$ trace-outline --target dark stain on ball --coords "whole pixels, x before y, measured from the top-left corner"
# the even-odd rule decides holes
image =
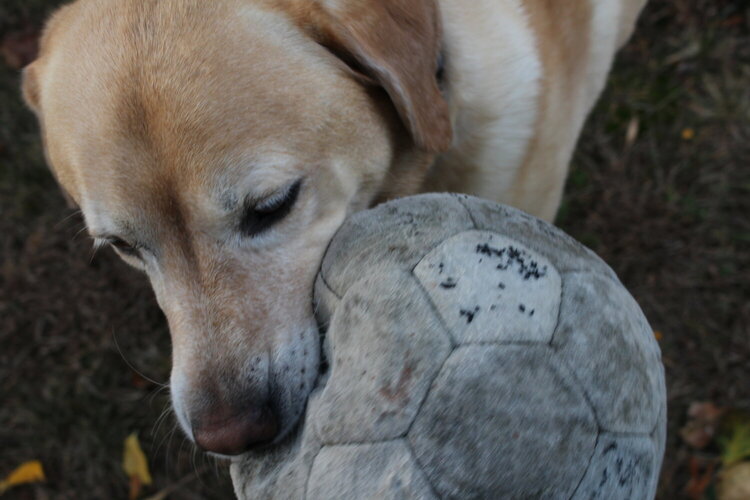
[[[547,266],[541,266],[526,252],[511,246],[500,248],[491,247],[488,243],[477,245],[475,250],[477,254],[498,258],[502,261],[495,267],[499,270],[507,270],[513,266],[517,266],[519,274],[526,280],[532,279],[537,280],[543,278],[547,273]]]
[[[460,309],[460,316],[466,318],[467,324],[473,323],[472,322],[477,314],[478,314],[480,310],[479,306],[477,306],[472,310]]]
[[[378,392],[383,397],[389,401],[400,404],[403,408],[409,401],[409,389],[412,378],[417,367],[416,362],[409,357],[410,353],[407,351],[407,358],[399,375],[399,378],[393,387],[389,385],[381,387]]]
[[[598,488],[600,489],[604,487],[608,480],[609,474],[608,469],[604,468],[602,472],[602,476],[599,483]]]
[[[452,289],[456,287],[457,285],[457,280],[454,278],[450,277],[440,284],[440,287],[444,289]]]

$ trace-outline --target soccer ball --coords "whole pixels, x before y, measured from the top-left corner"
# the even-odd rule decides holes
[[[446,498],[653,499],[664,450],[666,413],[665,383],[659,348],[644,314],[610,268],[592,252],[552,226],[512,208],[461,195],[433,194],[401,199],[355,215],[344,224],[330,245],[315,285],[317,314],[327,330],[324,347],[329,365],[309,401],[306,416],[295,435],[276,448],[249,453],[231,467],[235,489],[240,499],[429,499]]]

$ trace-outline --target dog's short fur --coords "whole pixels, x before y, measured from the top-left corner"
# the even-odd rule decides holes
[[[253,443],[281,439],[296,423],[319,370],[318,335],[311,305],[312,282],[326,245],[347,214],[386,199],[429,190],[461,191],[512,204],[550,221],[557,210],[571,154],[583,122],[603,86],[616,49],[628,38],[644,0],[179,0],[79,0],[55,13],[45,32],[39,59],[25,71],[24,96],[40,118],[48,159],[61,185],[83,212],[90,232],[101,244],[112,243],[125,260],[147,273],[171,327],[174,349],[171,381],[175,411],[184,430],[210,451],[234,455]],[[240,431],[239,420],[254,421]]]

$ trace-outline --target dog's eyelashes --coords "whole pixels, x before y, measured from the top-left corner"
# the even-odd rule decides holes
[[[119,238],[113,238],[109,240],[109,244],[118,251],[124,255],[136,258],[140,258],[140,253],[138,249],[134,246]]]
[[[247,208],[240,224],[240,231],[245,235],[251,237],[256,236],[267,230],[287,216],[291,211],[298,198],[302,183],[302,180],[298,180],[287,189]]]

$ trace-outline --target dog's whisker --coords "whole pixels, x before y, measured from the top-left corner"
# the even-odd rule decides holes
[[[159,396],[160,396],[166,391],[168,392],[167,397],[169,397],[169,394],[170,388],[169,384],[165,384],[164,386],[156,388],[156,389],[151,391],[149,395],[148,404],[150,405],[154,404],[154,400]]]
[[[115,331],[113,328],[112,334],[114,341],[116,347],[123,360],[131,370],[144,379],[160,387],[168,387],[168,384],[166,383],[159,382],[147,376],[134,367],[127,359],[124,354],[118,343]]]
[[[201,456],[202,456],[203,464],[201,468],[204,472],[213,472],[214,479],[218,481],[222,481],[222,476],[220,472],[220,467],[227,462],[226,461],[213,456],[208,454],[202,453]]]
[[[198,451],[197,447],[194,444],[192,447],[192,454],[191,461],[194,473],[203,487],[205,483],[201,475],[196,459]]]
[[[82,215],[83,211],[79,209],[74,211],[70,214],[62,219],[54,225],[55,230],[56,229],[60,228],[60,227],[71,219],[77,216]],[[84,230],[85,228],[85,223],[84,225]]]
[[[98,252],[101,247],[98,246],[94,246],[91,253],[89,261],[89,264],[91,264],[96,256]]]
[[[170,459],[172,455],[171,451],[172,447],[172,440],[174,436],[176,431],[178,430],[178,426],[177,422],[174,422],[172,430],[168,434],[169,437],[167,441],[165,452],[165,466],[166,470],[170,470]]]
[[[165,442],[170,433],[169,432],[165,432],[158,440],[155,447],[154,454],[158,454],[162,446]]]
[[[180,467],[183,463],[184,456],[183,453],[184,447],[186,443],[189,443],[189,441],[183,434],[177,454],[176,455],[179,459],[179,465]]]
[[[171,409],[171,405],[167,405],[152,427],[152,436],[158,436],[159,430],[160,432],[161,427],[166,420],[168,416],[172,413]]]
[[[71,241],[76,241],[76,240],[81,234],[87,230],[87,227],[84,223],[81,228],[71,237]]]
[[[163,409],[161,411],[152,428],[152,435],[157,436],[160,429],[161,424],[166,421],[166,419],[172,412],[173,414],[171,403],[167,402],[167,403],[163,405]],[[163,391],[160,388],[159,391],[155,391],[150,397],[149,406],[152,406],[157,393]]]
[[[148,397],[148,404],[151,405],[154,403],[154,399],[158,396],[165,391],[168,391],[170,388],[169,384],[166,384],[162,386],[155,389],[155,390],[151,391]]]
[[[221,479],[220,465],[222,465],[217,458],[211,457],[212,459],[213,467],[216,480],[217,479]]]
[[[165,446],[165,452],[171,455],[171,442],[173,438],[174,434],[178,428],[178,423],[175,421],[172,422],[171,430],[165,433],[160,442],[158,447]]]

